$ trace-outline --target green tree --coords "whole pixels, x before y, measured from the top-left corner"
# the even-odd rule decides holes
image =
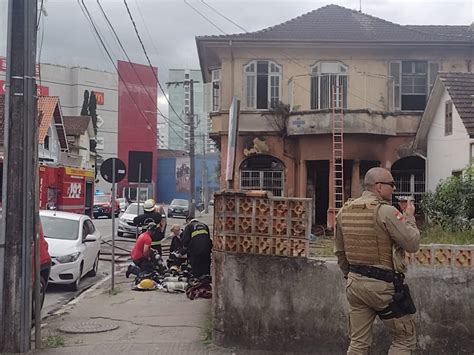
[[[470,167],[465,169],[460,176],[453,176],[446,179],[439,183],[434,192],[427,193],[422,200],[421,207],[431,225],[438,225],[447,230],[455,232],[474,228],[474,168]]]

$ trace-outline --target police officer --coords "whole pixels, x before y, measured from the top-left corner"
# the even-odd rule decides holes
[[[347,202],[337,216],[335,244],[335,253],[338,259],[338,264],[346,279],[346,294],[349,304],[350,344],[347,354],[367,354],[372,341],[372,326],[376,316],[380,317],[393,338],[389,354],[409,354],[416,348],[416,337],[414,319],[414,305],[407,286],[403,284],[404,272],[406,271],[405,252],[415,252],[419,250],[420,234],[416,226],[414,216],[415,208],[413,202],[408,203],[402,213],[390,204],[395,185],[392,175],[388,170],[381,168],[372,168],[367,173],[364,180],[365,190],[360,198]]]
[[[152,241],[151,248],[157,251],[162,256],[162,247],[161,245],[164,238],[163,228],[162,217],[161,213],[156,211],[155,206],[155,201],[152,199],[148,199],[143,203],[144,213],[139,215],[134,218],[133,223],[140,228],[142,233],[146,231],[148,224],[152,222],[159,226],[154,231],[152,235]]]
[[[191,266],[193,276],[199,278],[204,275],[210,275],[211,254],[212,248],[212,242],[208,226],[196,219],[191,219],[188,217],[189,222],[184,229],[182,236],[183,250],[182,254],[187,253]]]

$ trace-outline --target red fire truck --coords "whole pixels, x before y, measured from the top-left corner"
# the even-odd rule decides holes
[[[85,169],[61,166],[57,166],[41,165],[39,169],[39,209],[56,209],[62,211],[72,212],[92,216],[93,195],[94,187],[94,171]]]

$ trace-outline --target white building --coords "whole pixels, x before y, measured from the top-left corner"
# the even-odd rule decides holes
[[[84,91],[94,91],[97,99],[97,107],[96,111],[99,117],[98,121],[97,142],[97,151],[99,162],[111,157],[117,157],[118,108],[118,78],[117,74],[93,69],[78,67],[68,67],[59,65],[42,63],[38,68],[37,74],[41,74],[37,81],[40,95],[51,96],[58,96],[60,100],[62,112],[64,116],[80,116],[84,98]],[[6,73],[6,59],[0,56],[0,94],[4,93],[4,88]],[[110,184],[103,181],[100,177],[98,182],[94,188],[104,191],[110,190]]]
[[[446,72],[439,74],[419,126],[414,145],[416,149],[427,153],[427,190],[434,190],[440,181],[452,175],[459,174],[464,168],[473,163],[474,151],[474,73]]]

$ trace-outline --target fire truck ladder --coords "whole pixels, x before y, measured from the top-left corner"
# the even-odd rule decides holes
[[[333,182],[333,223],[332,227],[335,228],[336,222],[336,215],[344,203],[344,189],[343,158],[344,154],[343,143],[344,114],[343,107],[343,87],[339,85],[333,85],[332,89],[332,94],[333,98],[332,103],[332,122],[333,126],[332,139],[332,169],[333,173],[332,176]]]

